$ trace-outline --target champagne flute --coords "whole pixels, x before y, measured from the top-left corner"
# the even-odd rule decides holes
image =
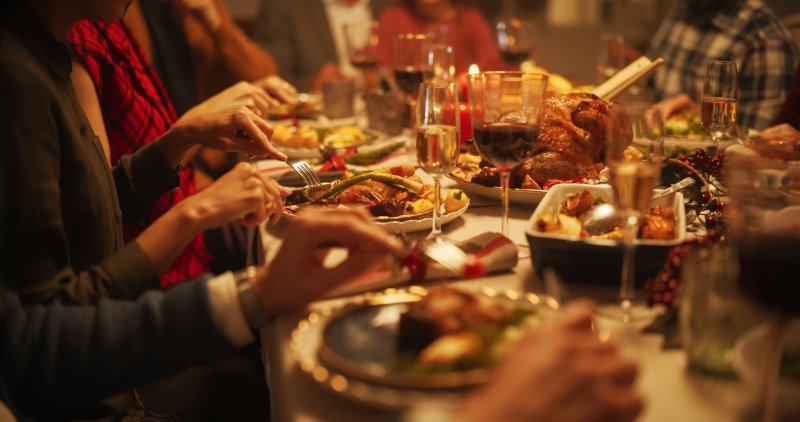
[[[736,103],[738,95],[737,70],[735,61],[712,60],[707,65],[702,95],[701,112],[702,124],[711,135],[714,147],[718,148],[720,140],[724,137],[733,129],[736,119]]]
[[[496,26],[496,34],[498,45],[502,59],[509,64],[519,67],[525,61],[529,59],[534,48],[535,36],[535,30],[534,25],[530,22],[515,17],[498,22]]]
[[[460,146],[458,102],[454,83],[450,81],[434,80],[420,84],[416,113],[416,147],[419,166],[433,177],[434,181],[433,219],[432,230],[429,237],[434,238],[442,237],[441,229],[440,216],[442,202],[441,195],[441,178],[456,166]]]
[[[349,60],[353,66],[360,70],[364,76],[365,84],[368,89],[374,88],[377,84],[376,72],[378,68],[380,50],[379,49],[379,23],[370,19],[369,21],[356,22],[345,24],[343,28]]]
[[[635,243],[641,219],[649,209],[654,187],[659,184],[663,157],[663,123],[659,113],[640,105],[626,108],[622,106],[614,106],[609,113],[605,150],[605,163],[610,171],[610,182],[613,187],[615,204],[622,219],[624,231],[620,295],[618,307],[604,309],[604,313],[625,323],[643,319],[650,315],[636,297],[635,288]],[[649,141],[647,150],[637,152],[631,149],[631,144],[634,138]]]
[[[433,44],[425,49],[424,66],[423,64],[424,81],[438,80],[447,82],[454,80],[455,73],[453,48],[449,45],[437,44]]]
[[[547,83],[547,75],[521,72],[485,72],[467,76],[470,112],[475,143],[482,158],[492,164],[498,171],[500,178],[502,205],[502,220],[501,228],[503,235],[508,235],[508,194],[510,170],[533,154],[536,145]]]

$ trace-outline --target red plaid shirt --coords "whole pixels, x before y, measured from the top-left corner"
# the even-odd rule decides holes
[[[127,29],[121,22],[106,24],[82,21],[72,29],[67,38],[76,54],[84,63],[95,85],[101,107],[110,145],[112,163],[116,163],[121,156],[137,150],[166,132],[178,118],[158,76],[145,59],[141,49]],[[183,251],[171,268],[162,276],[161,283],[164,288],[209,270],[208,263],[211,258],[206,250],[204,237],[201,232]],[[155,207],[151,218],[156,219],[168,210],[172,205],[195,193],[194,168],[190,164],[182,169],[180,187],[164,195]],[[125,229],[126,240],[130,241],[144,230],[144,225],[127,225]]]

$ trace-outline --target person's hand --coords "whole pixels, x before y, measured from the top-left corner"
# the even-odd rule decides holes
[[[339,81],[347,79],[337,64],[332,62],[327,62],[322,66],[317,74],[312,81],[311,86],[312,90],[320,90],[324,81]]]
[[[186,118],[203,114],[213,113],[236,108],[245,107],[249,109],[255,114],[261,117],[266,117],[270,109],[279,105],[280,103],[266,93],[262,87],[243,81],[234,85],[207,99],[186,112],[181,118]]]
[[[652,107],[661,114],[663,121],[665,121],[675,114],[679,112],[695,109],[699,106],[687,95],[682,93],[665,99],[657,103]]]
[[[278,76],[274,75],[271,75],[254,82],[253,85],[262,89],[270,96],[283,103],[287,103],[292,104],[297,102],[297,89],[292,85]]]
[[[170,162],[174,162],[173,156],[181,156],[191,147],[198,145],[227,152],[244,152],[256,157],[269,156],[276,159],[283,160],[287,159],[286,155],[276,149],[271,143],[269,138],[272,134],[273,130],[272,126],[263,119],[252,112],[249,108],[243,106],[236,108],[211,113],[186,116],[173,125],[160,141],[165,154]]]
[[[470,421],[500,420],[505,421],[624,421],[633,420],[642,410],[642,401],[632,386],[638,371],[633,363],[621,357],[613,344],[600,342],[591,328],[593,306],[587,302],[574,302],[565,308],[557,320],[542,326],[523,337],[497,369],[489,383],[468,398],[460,410],[459,420]]]
[[[800,141],[800,131],[796,130],[794,127],[786,123],[785,123],[770,127],[758,132],[758,136],[766,140],[772,140],[793,142]]]
[[[275,257],[267,267],[259,270],[254,286],[266,311],[272,313],[290,311],[311,301],[321,298],[324,293],[371,268],[370,264],[378,262],[390,253],[399,253],[403,247],[402,242],[377,226],[364,209],[345,208],[324,210],[312,208],[299,213],[296,219],[291,221],[284,235],[284,242]],[[323,264],[326,251],[333,246],[347,248],[347,258],[333,268],[326,268]]]
[[[183,201],[194,210],[197,218],[201,219],[202,225],[205,229],[214,228],[236,221],[248,226],[255,226],[269,219],[274,223],[279,220],[283,212],[283,205],[282,198],[288,195],[290,191],[280,186],[273,180],[265,176],[254,166],[246,162],[242,162],[205,189]]]
[[[223,21],[223,17],[213,0],[172,0],[174,5],[182,15],[191,14],[198,18],[209,33],[215,33],[220,27]]]

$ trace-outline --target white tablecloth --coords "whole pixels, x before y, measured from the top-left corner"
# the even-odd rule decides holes
[[[679,350],[661,350],[662,337],[658,335],[643,335],[617,330],[612,326],[612,338],[617,338],[623,352],[634,358],[640,365],[639,387],[647,403],[640,419],[644,421],[726,421],[738,420],[743,411],[752,401],[754,394],[748,387],[737,381],[707,378],[687,371],[685,354]],[[273,325],[262,330],[263,355],[272,397],[273,421],[367,421],[395,419],[397,415],[385,412],[344,399],[320,387],[293,362],[288,346],[291,332],[304,314],[279,317]],[[473,197],[471,206],[467,213],[444,228],[446,234],[457,240],[465,239],[485,231],[499,231],[499,202]],[[513,272],[456,283],[467,288],[477,288],[487,285],[498,290],[508,289],[542,292],[542,284],[533,273],[527,247],[521,247],[520,260]],[[527,220],[533,211],[532,206],[512,206],[509,227],[510,238],[519,245],[526,245],[525,230]],[[570,286],[572,295],[579,294],[614,296],[615,292],[608,289]],[[261,229],[262,241],[268,245],[274,242],[274,230]],[[319,309],[325,302],[311,304],[312,309]]]

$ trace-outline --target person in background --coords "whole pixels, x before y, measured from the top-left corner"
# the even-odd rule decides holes
[[[284,1],[262,0],[253,38],[274,56],[278,67],[279,75],[302,90],[319,90],[325,80],[357,79],[362,75],[350,63],[347,53],[343,25],[376,19],[386,7],[394,3],[394,0],[304,0]]]
[[[380,18],[380,27],[382,62],[383,66],[391,66],[391,40],[399,34],[408,33],[427,34],[433,38],[434,43],[453,46],[455,70],[457,73],[466,72],[471,64],[477,64],[481,70],[505,70],[509,66],[501,60],[499,51],[491,28],[484,18],[475,8],[468,6],[461,0],[402,0],[398,5],[385,9]]]
[[[666,61],[655,73],[654,84],[659,100],[666,99],[672,104],[662,105],[666,109],[672,111],[682,109],[701,100],[707,61],[714,60],[732,60],[737,62],[738,72],[738,89],[737,122],[752,128],[762,129],[768,126],[780,108],[791,83],[793,72],[800,59],[800,54],[789,33],[776,15],[760,0],[686,0],[679,3],[663,21],[651,40],[647,55],[652,58],[661,57]]]
[[[260,86],[266,77],[277,73],[275,61],[272,56],[251,39],[233,20],[221,0],[134,0],[123,18],[123,23],[141,47],[145,60],[151,63],[162,80],[178,114],[182,115],[202,101],[241,81],[251,82]]]

